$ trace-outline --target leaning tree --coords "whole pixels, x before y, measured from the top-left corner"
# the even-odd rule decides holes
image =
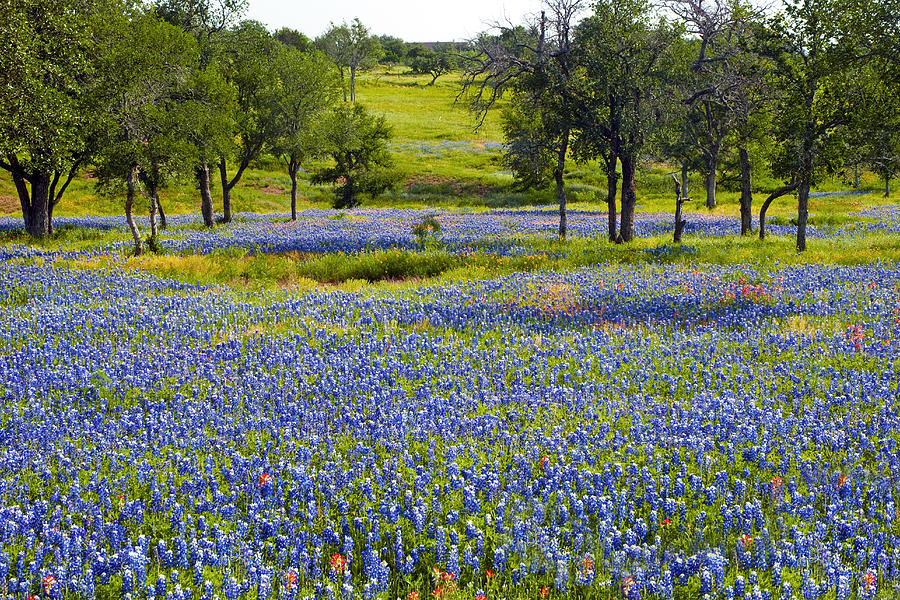
[[[765,237],[765,215],[772,201],[781,196],[796,191],[798,195],[797,250],[805,252],[810,188],[831,165],[826,158],[831,151],[841,127],[846,124],[857,107],[862,89],[858,82],[846,77],[849,67],[857,58],[854,52],[854,31],[844,28],[843,14],[849,9],[845,0],[798,0],[785,6],[784,11],[773,18],[761,46],[761,53],[772,62],[773,87],[778,90],[777,106],[774,119],[774,145],[770,161],[772,172],[786,182],[765,200],[760,211],[760,239]]]

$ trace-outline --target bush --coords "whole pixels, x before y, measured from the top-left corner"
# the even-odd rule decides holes
[[[426,278],[438,275],[455,265],[458,259],[450,253],[436,251],[421,253],[398,250],[386,250],[355,255],[335,254],[327,254],[301,264],[298,270],[298,275],[322,282],[337,283],[355,279],[371,282],[394,279]]]
[[[441,227],[439,222],[434,215],[427,215],[419,222],[412,226],[412,232],[418,239],[421,244],[425,244],[429,237],[435,237],[441,232]]]

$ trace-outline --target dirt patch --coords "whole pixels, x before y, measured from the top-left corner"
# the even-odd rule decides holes
[[[0,195],[0,213],[13,213],[18,211],[22,207],[17,197],[9,195]]]
[[[281,188],[269,185],[264,187],[259,188],[259,191],[265,194],[272,195],[279,195],[283,194],[287,191]]]

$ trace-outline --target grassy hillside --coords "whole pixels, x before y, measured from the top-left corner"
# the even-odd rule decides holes
[[[515,191],[511,174],[502,166],[500,145],[502,136],[498,109],[491,112],[479,129],[464,101],[458,102],[459,79],[456,75],[445,76],[429,87],[430,76],[412,76],[396,69],[379,69],[364,75],[358,83],[358,99],[378,113],[384,114],[395,131],[391,147],[398,168],[404,175],[403,183],[392,192],[370,204],[397,207],[502,207],[554,203],[551,190]],[[275,157],[265,156],[248,170],[232,195],[236,211],[267,213],[288,211],[290,183],[284,167]],[[57,212],[57,216],[122,215],[122,199],[98,195],[88,172],[73,182]],[[842,216],[865,207],[898,201],[898,194],[887,200],[881,196],[880,186],[872,177],[864,178],[865,194],[813,199],[810,204],[811,217],[840,220]],[[576,208],[597,208],[605,199],[605,177],[598,163],[577,164],[571,161],[567,175],[572,206]],[[674,202],[666,165],[646,166],[638,174],[639,212],[671,212]],[[192,181],[184,181],[161,193],[164,208],[170,215],[199,212],[199,197]],[[12,182],[7,173],[0,173],[0,214],[15,215],[21,214]],[[331,197],[329,187],[312,186],[306,179],[301,184],[301,206],[327,207]],[[717,214],[738,214],[738,192],[720,188],[719,205],[713,212]],[[795,202],[785,197],[774,204],[769,214],[789,218],[795,211]],[[765,177],[757,177],[757,206],[776,182]],[[847,183],[835,180],[824,183],[819,191],[847,190]],[[700,200],[687,207],[689,211],[705,211]],[[701,178],[694,176],[693,191],[700,192]],[[214,175],[214,194],[218,196],[217,171]]]

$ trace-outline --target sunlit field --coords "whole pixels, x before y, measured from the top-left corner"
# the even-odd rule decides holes
[[[25,104],[9,77],[0,80],[0,393],[0,600],[839,600],[900,598],[900,199],[873,170],[897,158],[865,155],[852,136],[889,139],[890,88],[852,95],[854,81],[882,82],[878,69],[840,70],[838,87],[818,73],[808,105],[792,101],[786,85],[742,95],[745,110],[719,138],[717,205],[708,210],[698,152],[689,155],[686,103],[673,100],[702,68],[657,71],[653,98],[629,80],[635,110],[622,112],[648,131],[625,131],[610,165],[637,163],[634,241],[610,241],[604,151],[585,143],[607,106],[597,107],[596,74],[528,96],[532,79],[508,90],[479,115],[459,68],[438,78],[371,61],[360,67],[354,107],[342,102],[335,66],[322,55],[297,49],[256,22],[203,31],[134,10],[91,30],[119,53],[103,57],[122,71],[97,85],[92,70],[63,76],[51,69],[29,81],[62,81],[44,103]],[[568,197],[568,234],[561,240],[553,175],[525,187],[508,159],[515,117],[532,126],[525,133],[559,139],[526,118],[539,109],[572,116],[545,97],[560,90],[584,94],[577,123],[566,127],[557,175]],[[72,181],[52,216],[52,227],[24,229],[22,190],[52,167],[56,184],[77,155]],[[2,129],[19,108],[39,115],[37,150],[61,139],[79,141],[59,158],[32,151],[30,172],[15,168],[27,145]],[[810,142],[829,102],[838,102],[842,120],[857,96],[871,100],[845,139]],[[133,75],[136,80],[102,110],[69,124],[66,102],[86,80],[91,102]],[[810,166],[798,170],[812,186],[805,252],[797,252],[799,179],[788,160],[803,142]],[[301,82],[333,93],[286,127],[288,92]],[[62,54],[77,46],[64,41],[46,50],[22,28],[0,65],[24,63],[15,53]],[[336,131],[349,138],[382,116],[390,131],[348,149],[322,150]],[[323,170],[370,142],[383,162],[323,177]],[[614,43],[656,39],[649,17],[616,10],[614,22],[636,21]],[[674,242],[675,176],[690,162],[684,233]],[[752,233],[740,230],[741,167],[752,170]],[[393,183],[343,205],[337,190],[381,177]],[[796,185],[769,208],[765,239],[758,238],[760,205],[787,181]],[[677,26],[668,39],[683,60],[699,43]],[[214,215],[199,213],[203,177],[210,178]],[[291,165],[299,164],[297,218],[291,219]],[[226,39],[209,68],[202,37]],[[238,170],[228,222],[221,192]],[[600,54],[579,66],[579,76],[610,61]],[[710,44],[710,65],[736,56]],[[0,6],[1,39],[16,24]],[[750,85],[768,63],[732,86]],[[527,157],[546,172],[547,153]],[[616,56],[647,57],[644,46]],[[549,73],[537,62],[519,73]],[[669,94],[672,106],[645,107]],[[514,101],[522,114],[500,119]],[[276,133],[255,140],[265,124]]]

